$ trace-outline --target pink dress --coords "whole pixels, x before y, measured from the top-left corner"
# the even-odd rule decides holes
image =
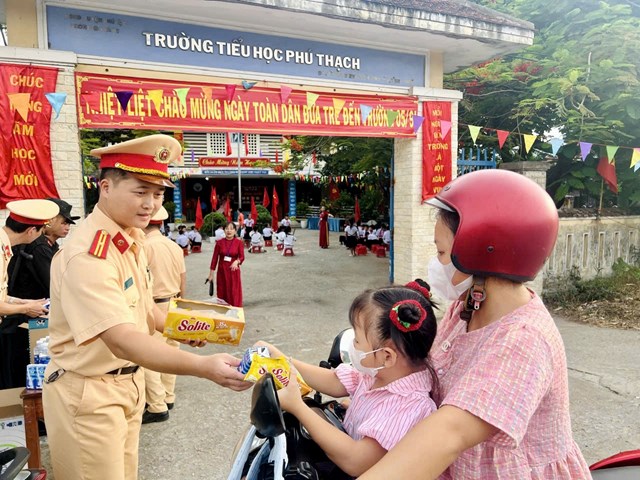
[[[351,398],[351,403],[344,418],[343,425],[348,434],[355,440],[359,440],[365,437],[374,438],[385,450],[390,450],[413,426],[436,410],[435,402],[430,398],[431,384],[431,378],[427,371],[416,372],[399,379],[383,387],[372,389],[374,378],[359,372],[349,365],[342,364],[338,366],[335,372],[339,380],[344,386]]]
[[[585,461],[572,436],[570,420],[567,369],[564,346],[557,327],[539,297],[533,293],[530,302],[488,326],[468,333],[467,324],[459,318],[462,302],[456,302],[450,307],[438,328],[438,333],[432,349],[432,359],[440,380],[440,398],[436,399],[439,405],[452,405],[467,411],[496,427],[499,431],[488,440],[462,453],[454,463],[441,475],[440,479],[537,479],[559,479],[574,480],[591,478]]]

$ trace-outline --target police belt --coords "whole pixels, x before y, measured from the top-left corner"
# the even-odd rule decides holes
[[[123,375],[132,374],[136,372],[140,367],[137,365],[132,365],[134,366],[130,366],[117,369],[107,372],[107,375]]]
[[[169,302],[173,297],[167,297],[165,298],[158,298],[154,299],[154,301],[156,304]]]

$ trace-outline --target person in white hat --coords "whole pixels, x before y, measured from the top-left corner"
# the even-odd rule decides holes
[[[145,231],[146,235],[145,250],[154,279],[153,288],[153,300],[166,317],[168,313],[171,299],[177,297],[184,297],[186,286],[186,268],[183,251],[179,246],[161,233],[162,224],[168,217],[168,211],[162,206],[151,220]],[[169,411],[173,408],[175,401],[175,391],[176,375],[165,373],[156,372],[147,368],[145,372],[145,387],[147,408],[143,414],[142,420],[143,424],[165,421],[169,419]],[[172,339],[166,338],[159,332],[155,332],[153,336],[173,347],[178,347],[179,343]]]
[[[168,164],[179,160],[182,146],[175,138],[159,133],[91,151],[92,156],[100,158],[99,199],[96,206],[53,259],[51,272],[50,353],[51,360],[45,372],[43,402],[54,477],[61,479],[137,480],[139,435],[145,400],[143,367],[159,372],[199,376],[236,390],[243,390],[250,386],[236,369],[241,360],[224,353],[202,356],[176,349],[151,337],[152,331],[163,331],[165,318],[153,300],[152,289],[153,280],[144,249],[144,229],[162,205],[165,187],[174,187],[169,179]]]
[[[44,306],[46,299],[34,300],[26,300],[8,296],[7,290],[8,284],[7,268],[12,255],[12,246],[31,243],[40,235],[45,224],[58,214],[59,208],[56,204],[50,201],[41,199],[30,199],[9,202],[6,206],[10,213],[4,227],[0,229],[0,247],[2,251],[0,255],[0,317],[15,314],[23,314],[33,318],[48,313]]]

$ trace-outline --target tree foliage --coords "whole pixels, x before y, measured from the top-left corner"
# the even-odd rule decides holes
[[[638,52],[640,48],[640,7],[634,3],[621,0],[557,0],[553,3],[542,0],[479,0],[475,2],[532,22],[536,28],[534,45],[519,52],[448,75],[445,80],[446,87],[464,91],[464,98],[460,105],[460,122],[520,133],[533,133],[541,135],[555,127],[563,137],[566,145],[558,152],[558,162],[549,172],[550,190],[558,200],[571,190],[598,195],[601,182],[594,169],[600,156],[604,155],[604,145],[627,147],[640,147],[640,88]],[[640,206],[640,175],[629,169],[631,150],[623,147],[616,155],[616,168],[620,193],[617,198],[607,191],[608,202],[624,207]],[[552,151],[550,145],[541,137],[526,156],[519,135],[511,135],[500,153],[503,161],[537,159]],[[592,155],[583,163],[575,143],[581,141],[593,143]],[[490,135],[479,135],[478,144],[498,147],[494,132]],[[471,144],[470,136],[460,129],[462,144]]]

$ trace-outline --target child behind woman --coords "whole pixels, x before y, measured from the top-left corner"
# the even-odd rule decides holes
[[[327,455],[342,471],[354,477],[363,473],[378,461],[417,423],[437,409],[430,392],[436,387],[437,378],[429,362],[429,352],[436,334],[436,321],[427,284],[420,279],[403,287],[388,287],[365,291],[354,300],[349,311],[349,320],[355,332],[355,338],[349,352],[352,365],[343,364],[333,371],[292,359],[293,367],[288,386],[278,392],[281,406],[297,418]],[[296,370],[300,372],[307,383],[319,392],[338,398],[349,395],[352,400],[343,422],[348,435],[335,428],[311,410],[302,400],[295,377]],[[260,341],[269,348],[272,357],[282,356],[281,352],[272,345]]]

